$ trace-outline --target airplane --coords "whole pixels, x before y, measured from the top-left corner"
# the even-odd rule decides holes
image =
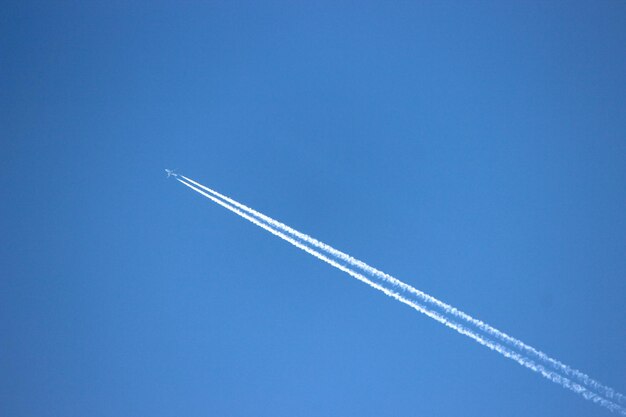
[[[177,177],[179,175],[174,171],[176,170],[169,169],[165,169],[168,179],[171,176]]]

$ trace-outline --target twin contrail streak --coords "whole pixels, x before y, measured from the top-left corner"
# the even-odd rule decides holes
[[[598,392],[605,397],[619,403],[626,404],[626,398],[612,389],[596,381],[585,374],[562,363],[550,357],[546,354],[467,314],[401,281],[396,278],[377,269],[353,257],[290,227],[281,222],[261,213],[193,180],[181,175],[185,180],[223,200],[277,228],[282,230],[320,249],[325,252],[390,284],[395,287],[411,294],[427,305],[431,305],[460,320],[476,327],[493,337],[513,347],[536,360],[544,363],[563,373],[569,377],[575,379],[580,383]]]
[[[626,415],[626,409],[613,401],[624,403],[624,396],[592,379],[585,374],[562,363],[510,336],[425,293],[334,248],[240,203],[184,176],[175,176],[178,181],[216,203],[289,243],[359,280],[456,331],[536,372],[550,380],[581,395],[585,398],[601,405],[613,411]],[[314,246],[329,255],[369,274],[367,277],[308,246]],[[481,334],[467,325],[474,326],[487,334]],[[290,237],[276,229],[280,229],[292,236]],[[545,365],[549,365],[555,369],[546,369]],[[508,347],[499,342],[507,343]]]

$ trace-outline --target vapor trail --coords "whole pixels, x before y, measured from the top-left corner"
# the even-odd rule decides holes
[[[484,346],[538,373],[549,380],[575,392],[587,399],[603,406],[612,411],[617,411],[626,416],[626,409],[615,403],[591,391],[577,383],[555,372],[548,370],[544,367],[498,343],[487,339],[462,325],[445,317],[439,313],[431,310],[416,302],[407,298],[392,290],[372,281],[363,275],[347,267],[340,264],[317,251],[278,231],[219,199],[176,177],[178,181],[223,207],[304,251],[393,298],[407,305],[463,335],[467,336]],[[193,181],[183,177],[187,180]]]
[[[598,392],[609,399],[626,405],[626,397],[610,388],[593,379],[584,373],[552,358],[543,352],[471,316],[444,302],[409,285],[353,257],[290,227],[281,222],[259,212],[191,179],[181,175],[184,179],[202,189],[252,215],[334,256],[382,280],[391,284],[397,288],[415,295],[422,303],[431,304],[441,309],[446,313],[475,326],[491,336],[512,346],[537,360],[542,361],[571,378],[576,378],[578,382]]]

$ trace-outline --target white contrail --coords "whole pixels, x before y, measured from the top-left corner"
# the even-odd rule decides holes
[[[511,336],[459,310],[452,306],[401,281],[396,278],[377,269],[353,257],[290,227],[281,222],[259,212],[191,179],[181,175],[185,180],[226,201],[244,211],[322,250],[346,262],[351,265],[418,297],[421,302],[434,305],[451,315],[475,326],[492,336],[512,346],[528,355],[532,356],[537,360],[542,361],[570,377],[576,378],[579,382],[600,393],[607,398],[622,404],[626,404],[626,396],[621,394],[593,379],[584,373],[568,366],[559,361]]]
[[[552,381],[581,395],[586,399],[593,401],[613,411],[617,411],[626,416],[626,409],[602,397],[565,377],[553,372],[525,357],[497,343],[487,339],[471,330],[453,321],[446,318],[440,314],[404,297],[398,293],[382,286],[370,280],[366,277],[340,264],[298,241],[293,239],[233,207],[219,199],[180,179],[175,178],[180,182],[190,188],[236,214],[321,260],[401,302],[468,337],[508,358],[513,360]]]

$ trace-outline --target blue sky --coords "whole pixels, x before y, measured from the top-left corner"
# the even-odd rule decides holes
[[[172,168],[318,238],[484,320],[625,393],[626,295],[626,82],[626,7],[623,2],[333,2],[144,2],[7,2],[0,10],[0,130],[2,141],[0,277],[0,414],[15,416],[208,416],[399,416],[599,416],[611,414],[401,305],[264,232],[164,176],[163,168]]]

